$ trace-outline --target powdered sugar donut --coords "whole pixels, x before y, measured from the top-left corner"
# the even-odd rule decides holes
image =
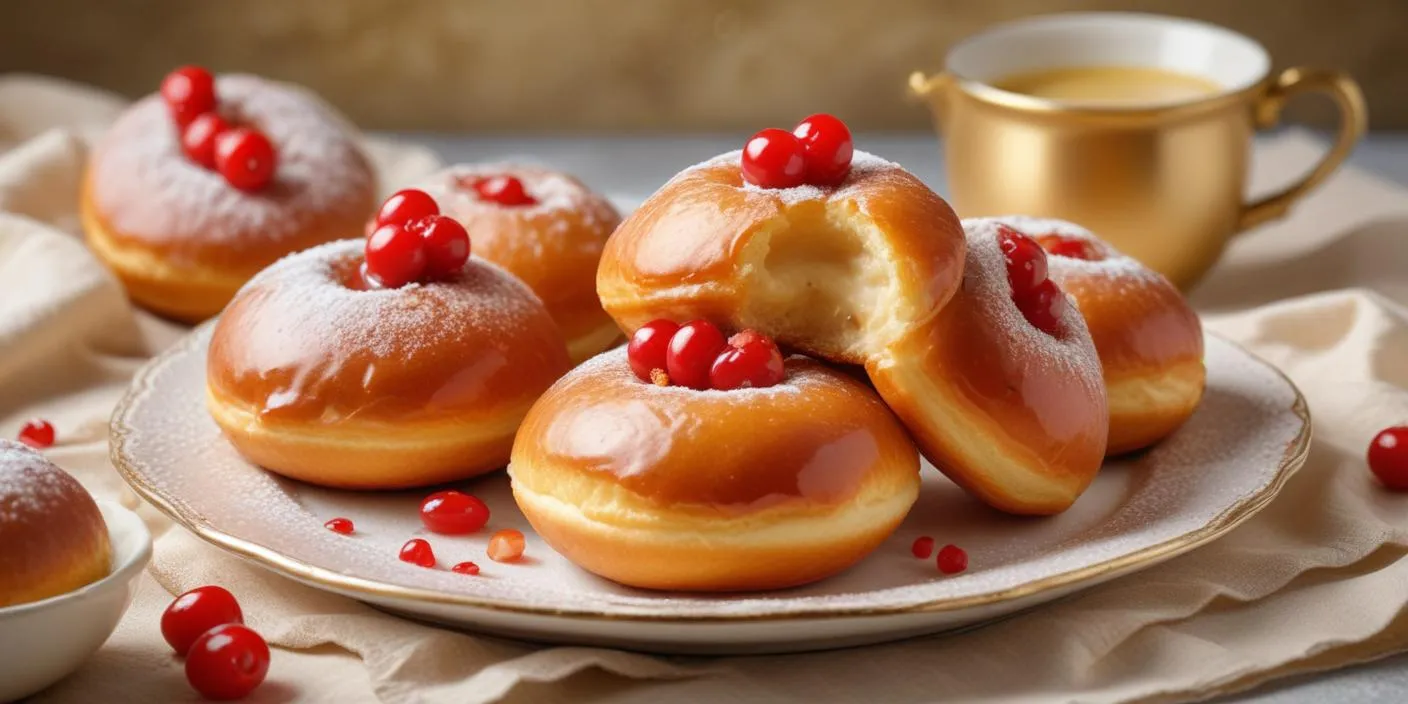
[[[232,187],[220,174],[197,163],[183,153],[180,134],[160,96],[151,94],[127,109],[97,145],[89,162],[80,204],[89,245],[117,273],[135,302],[160,314],[191,323],[215,315],[253,274],[286,254],[336,239],[357,236],[375,206],[376,184],[371,165],[356,143],[355,131],[327,105],[303,89],[246,75],[228,75],[217,78],[220,114],[232,123],[255,126],[274,144],[278,162],[271,184],[254,193]]]
[[[1049,253],[1049,275],[1072,296],[1088,326],[1102,364],[1110,411],[1109,454],[1123,453],[1146,447],[1176,430],[1195,411],[1204,390],[1206,373],[1203,361],[1204,339],[1200,320],[1177,288],[1161,275],[1111,247],[1084,228],[1062,220],[1009,216],[969,222],[999,222],[1035,238]]]
[[[95,502],[77,480],[47,460],[42,454],[16,442],[0,439],[0,547],[0,607],[31,602],[70,592],[105,577],[111,569],[111,545],[106,525]]]
[[[505,163],[458,164],[431,175],[416,187],[430,194],[440,206],[442,213],[459,221],[469,232],[476,254],[505,268],[528,284],[542,300],[565,336],[571,357],[577,363],[598,353],[620,337],[619,329],[602,308],[595,289],[596,272],[605,242],[620,222],[620,216],[608,200],[569,175],[545,167]],[[515,178],[522,188],[523,197],[505,197],[484,186],[486,180],[507,177]]]
[[[207,370],[208,404],[213,417],[236,448],[250,460],[283,475],[327,486],[355,488],[390,488],[429,484],[473,476],[505,465],[517,426],[534,400],[570,367],[562,338],[541,302],[519,279],[476,257],[453,279],[392,289],[367,289],[359,274],[365,243],[357,239],[320,246],[285,258],[253,278],[233,300],[212,331]]]
[[[590,572],[635,587],[695,591],[727,591],[781,588],[811,582],[842,571],[872,551],[899,525],[919,494],[918,455],[901,425],[868,387],[844,373],[800,356],[787,359],[785,380],[773,387],[702,391],[641,381],[632,372],[623,347],[585,362],[558,382],[531,408],[514,444],[510,471],[515,500],[536,531],[558,552]]]
[[[1046,331],[1029,320],[1015,297],[998,224],[966,220],[967,254],[961,289],[928,325],[918,328],[866,363],[867,370],[879,393],[907,425],[925,456],[950,478],[995,507],[1014,513],[1049,514],[1066,510],[1096,476],[1105,454],[1108,420],[1104,385],[1096,350],[1080,313],[1062,297]],[[1034,243],[1029,246],[1041,260],[1046,257]]]

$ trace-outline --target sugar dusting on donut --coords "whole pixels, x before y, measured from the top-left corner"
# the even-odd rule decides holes
[[[121,116],[97,147],[90,166],[90,189],[96,207],[112,228],[129,237],[176,248],[173,254],[179,257],[182,245],[238,247],[242,243],[279,242],[293,237],[330,213],[347,210],[360,221],[375,194],[375,179],[369,162],[355,141],[355,131],[318,98],[299,88],[247,75],[225,75],[216,80],[222,114],[234,122],[255,125],[273,141],[279,158],[274,183],[258,193],[245,193],[228,185],[220,175],[193,162],[182,153],[178,134],[164,104],[156,94],[142,99]]]
[[[85,491],[75,479],[52,464],[38,452],[20,443],[8,440],[0,440],[0,524],[16,521],[22,517],[46,512],[60,505],[75,492]]]

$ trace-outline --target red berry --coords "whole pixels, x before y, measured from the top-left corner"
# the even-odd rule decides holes
[[[378,227],[367,240],[365,251],[366,271],[378,285],[389,288],[398,288],[419,279],[425,272],[427,265],[427,254],[425,250],[425,240],[417,233],[400,224],[386,224]]]
[[[850,170],[853,154],[853,143],[850,131],[842,121],[830,114],[816,114],[807,118],[797,125],[793,132],[803,146],[806,165],[806,180],[809,184],[835,186],[844,181]]]
[[[944,574],[949,575],[960,573],[966,570],[968,565],[968,556],[964,550],[952,544],[944,545],[939,551],[936,560],[939,571]]]
[[[163,79],[160,89],[160,94],[178,126],[183,127],[199,116],[215,109],[217,104],[214,78],[206,69],[196,66],[184,66],[171,72]]]
[[[263,188],[271,182],[277,165],[277,155],[271,142],[259,131],[249,128],[233,128],[225,131],[215,138],[215,163],[218,171],[230,185],[243,191],[254,192]]]
[[[1037,289],[1048,277],[1046,253],[1034,239],[1022,233],[1005,226],[999,226],[999,245],[1005,256],[1008,278],[1015,298],[1022,299]]]
[[[434,215],[441,214],[438,205],[432,197],[423,191],[415,189],[403,189],[393,194],[384,201],[374,221],[375,225],[394,224],[402,225]]]
[[[193,589],[177,597],[167,608],[161,617],[160,626],[163,637],[179,655],[185,655],[201,635],[218,626],[243,623],[242,612],[234,596],[224,588],[211,585]]]
[[[802,142],[793,134],[777,128],[769,128],[758,132],[745,144],[741,159],[741,170],[744,178],[754,185],[765,188],[787,188],[804,184],[806,174],[806,164]]]
[[[1085,240],[1053,234],[1047,234],[1037,238],[1040,245],[1048,254],[1058,256],[1090,261],[1098,261],[1102,258],[1097,250]]]
[[[33,419],[26,422],[21,428],[17,437],[19,441],[35,449],[44,449],[52,446],[55,441],[55,430],[50,422],[40,419]]]
[[[633,372],[641,381],[652,382],[652,370],[665,370],[667,353],[671,339],[680,328],[678,324],[666,319],[658,319],[650,322],[635,331],[630,340],[627,350],[627,358]]]
[[[1408,426],[1394,426],[1386,429],[1377,434],[1368,448],[1367,459],[1369,467],[1385,487],[1397,491],[1408,491]]]
[[[205,698],[213,700],[235,700],[247,696],[265,680],[270,662],[270,651],[264,639],[253,630],[238,624],[228,624],[213,628],[199,637],[192,646],[187,656],[185,667],[186,677],[191,686]]]
[[[508,529],[498,531],[492,535],[487,548],[487,555],[493,560],[499,562],[512,562],[518,560],[523,554],[525,547],[525,538],[520,531]]]
[[[468,575],[477,575],[481,572],[479,567],[475,562],[467,561],[454,565],[451,569],[452,572]]]
[[[516,177],[509,175],[499,175],[483,178],[477,181],[474,186],[476,191],[482,199],[505,206],[524,206],[536,204],[537,200],[528,194],[522,181]]]
[[[355,530],[353,522],[349,519],[342,517],[336,517],[328,521],[324,524],[325,528],[337,533],[344,535],[351,535]]]
[[[1048,279],[1040,284],[1035,291],[1022,298],[1016,300],[1017,307],[1030,324],[1050,335],[1056,335],[1060,329],[1060,320],[1064,313],[1066,304],[1065,296],[1054,282]]]
[[[730,337],[726,348],[716,358],[710,369],[710,384],[713,389],[728,390],[743,388],[766,388],[780,383],[785,378],[785,365],[780,351],[772,340],[752,330],[748,330]]]
[[[932,555],[935,544],[934,538],[926,536],[916,538],[911,547],[912,554],[917,558],[922,559],[927,559]]]
[[[181,137],[182,150],[194,162],[208,169],[216,169],[215,144],[218,136],[229,129],[229,124],[214,112],[207,112],[197,117],[186,125]]]
[[[726,340],[717,327],[705,320],[695,320],[681,326],[671,339],[666,353],[666,371],[672,383],[699,390],[710,389],[710,374],[713,364],[726,345]]]
[[[424,241],[424,249],[426,260],[426,274],[435,278],[446,278],[454,276],[460,272],[469,258],[471,246],[469,235],[463,225],[450,217],[435,215],[424,219],[412,222],[407,228],[418,232]]]
[[[452,490],[448,490],[432,494],[424,499],[420,506],[420,517],[425,526],[434,533],[457,535],[473,533],[482,529],[490,518],[490,511],[486,504],[475,496]]]
[[[426,568],[432,568],[437,564],[431,545],[424,539],[414,538],[405,543],[400,550],[398,556],[401,561],[417,565]]]

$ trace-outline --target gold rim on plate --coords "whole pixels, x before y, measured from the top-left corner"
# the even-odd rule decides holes
[[[191,351],[211,324],[205,323],[142,367],[116,408],[111,421],[110,459],[126,483],[139,495],[177,523],[205,541],[303,583],[323,587],[344,595],[374,597],[483,609],[506,613],[592,620],[710,623],[747,621],[869,617],[955,611],[1022,599],[1042,592],[1069,587],[1106,574],[1122,572],[1192,550],[1226,534],[1268,505],[1308,456],[1311,434],[1311,419],[1306,401],[1298,388],[1281,370],[1225,337],[1208,332],[1247,355],[1279,376],[1296,395],[1290,409],[1302,423],[1296,437],[1287,445],[1274,478],[1259,491],[1234,504],[1200,528],[1158,544],[1108,560],[993,592],[903,606],[799,611],[777,614],[622,614],[509,604],[477,597],[403,586],[351,576],[294,559],[270,548],[220,531],[187,505],[153,487],[126,452],[127,439],[132,429],[127,419],[136,400],[151,388],[150,377],[170,359]]]

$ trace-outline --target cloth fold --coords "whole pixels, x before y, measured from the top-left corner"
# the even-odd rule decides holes
[[[110,641],[84,668],[36,699],[57,702],[187,701],[193,697],[157,629],[159,615],[174,593],[216,581],[240,595],[247,618],[276,646],[270,678],[251,701],[531,702],[794,701],[893,701],[1159,702],[1204,698],[1291,674],[1339,667],[1407,649],[1408,497],[1381,491],[1364,466],[1363,453],[1376,430],[1408,419],[1408,280],[1401,275],[1408,261],[1408,190],[1347,168],[1285,220],[1238,239],[1193,298],[1209,326],[1279,366],[1301,387],[1313,412],[1315,437],[1309,460],[1274,503],[1233,533],[1184,557],[967,633],[824,653],[740,658],[661,657],[596,648],[549,647],[437,629],[283,579],[209,546],[145,506],[138,508],[157,536],[153,562],[141,579],[133,606]],[[62,442],[47,452],[96,494],[139,506],[107,461],[106,422],[111,409],[139,364],[185,332],[130,307],[117,283],[85,249],[78,235],[76,201],[88,144],[123,106],[113,97],[47,78],[0,76],[0,435],[11,436],[26,418],[39,415],[55,422]],[[1253,181],[1268,187],[1313,160],[1324,146],[1308,135],[1288,132],[1260,148]],[[373,141],[368,143],[387,191],[437,167],[425,149]]]

